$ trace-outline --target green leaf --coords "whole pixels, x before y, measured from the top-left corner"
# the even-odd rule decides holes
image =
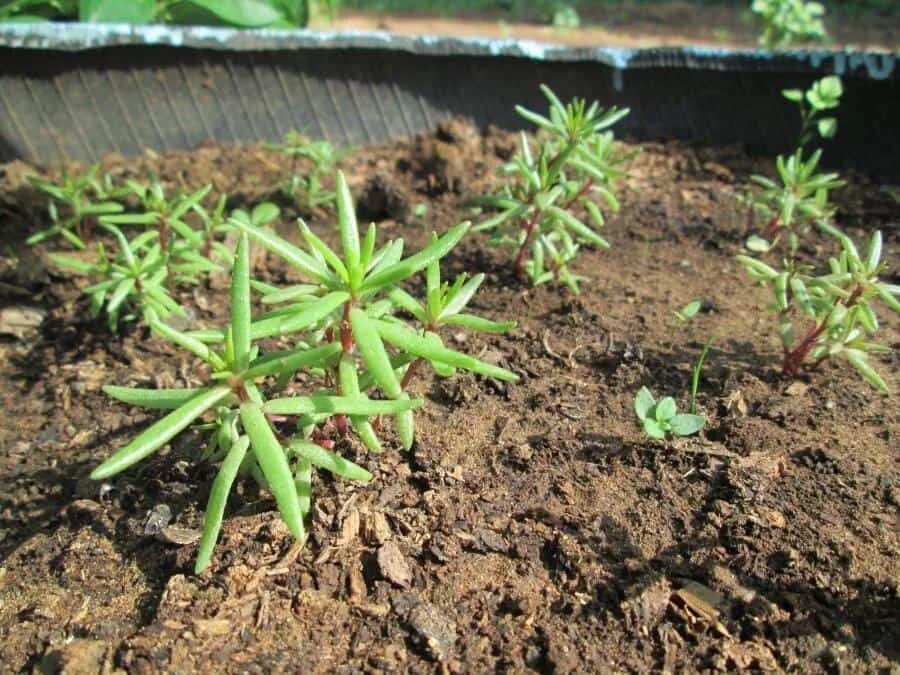
[[[884,393],[889,394],[890,390],[885,382],[881,377],[868,363],[864,352],[854,349],[848,349],[843,352],[847,359],[856,370],[871,384],[876,388]]]
[[[325,266],[309,254],[270,231],[254,227],[239,219],[233,218],[228,223],[244,231],[268,250],[274,253],[310,277],[321,283],[329,286],[333,284],[334,278]]]
[[[383,344],[377,325],[369,318],[365,312],[357,308],[353,308],[350,312],[350,320],[352,332],[363,361],[380,387],[390,398],[397,399],[403,395],[403,391]]]
[[[281,25],[288,28],[292,23],[272,0],[179,0],[168,9],[174,23],[196,25],[223,25],[247,28],[256,28]]]
[[[378,334],[387,341],[404,350],[432,361],[439,361],[459,368],[504,381],[518,381],[518,376],[508,370],[486,363],[468,355],[443,347],[439,347],[430,340],[398,324],[381,321],[376,321]]]
[[[256,227],[261,227],[273,220],[277,218],[280,212],[278,207],[274,204],[270,202],[263,202],[254,207],[250,219],[252,225]]]
[[[504,333],[516,327],[518,322],[513,321],[501,322],[497,322],[473,315],[465,314],[456,314],[442,320],[442,323],[448,325],[457,325],[477,331],[491,333]]]
[[[148,456],[163,446],[192,423],[197,418],[231,394],[229,387],[219,386],[204,391],[158,421],[97,467],[91,474],[92,480],[103,480],[120,472]]]
[[[246,436],[241,436],[230,448],[212,485],[204,517],[204,525],[194,569],[195,574],[201,573],[209,563],[217,540],[230,491],[250,444],[250,439]]]
[[[265,376],[296,372],[300,367],[309,365],[320,366],[327,364],[329,359],[341,351],[341,345],[336,342],[313,348],[299,348],[295,350],[284,351],[271,353],[257,359],[251,363],[249,368],[242,374],[243,378],[248,380]]]
[[[210,364],[217,370],[223,370],[226,365],[219,355],[217,354],[201,341],[192,335],[180,332],[159,320],[152,320],[148,323],[152,331],[157,333],[164,338],[178,345]]]
[[[110,22],[140,24],[144,24],[152,22],[155,16],[156,6],[156,0],[79,0],[79,21],[93,23],[102,22]]]
[[[336,188],[338,219],[338,226],[341,239],[343,252],[351,287],[355,288],[362,275],[360,267],[360,243],[354,203],[345,177],[342,171],[337,171]]]
[[[240,408],[240,418],[245,431],[249,437],[256,459],[281,514],[292,535],[299,541],[305,541],[306,534],[303,522],[303,513],[292,473],[283,448],[275,436],[260,406],[255,403],[243,403]]]
[[[447,254],[454,247],[470,228],[470,222],[464,222],[452,228],[437,240],[421,251],[407,258],[385,268],[371,273],[364,281],[361,286],[362,291],[373,291],[411,276]]]
[[[646,420],[656,403],[655,399],[652,394],[646,386],[643,386],[638,392],[635,397],[634,404],[635,412],[640,420]]]
[[[197,396],[208,391],[208,388],[158,389],[124,387],[111,385],[103,386],[103,391],[108,395],[122,402],[132,405],[154,409],[173,409],[178,408]]]
[[[648,437],[661,440],[666,438],[666,432],[660,424],[654,419],[650,417],[646,417],[642,421],[643,430]]]
[[[757,253],[764,253],[769,251],[772,247],[772,243],[761,237],[756,235],[752,235],[746,240],[745,244],[746,248],[751,251]]]
[[[394,414],[420,407],[424,401],[420,399],[401,398],[396,400],[383,400],[371,399],[364,396],[340,396],[314,395],[305,397],[291,397],[272,399],[264,404],[263,408],[266,413],[285,415],[307,415],[322,414],[331,415],[338,414],[372,416],[387,414]]]
[[[653,411],[653,415],[656,420],[660,422],[671,420],[677,411],[676,403],[672,397],[665,397],[660,400]]]
[[[294,440],[289,443],[290,450],[315,465],[347,479],[362,482],[370,482],[373,477],[369,471],[333,452],[327,450],[316,444],[302,440]]]
[[[461,286],[448,303],[444,306],[439,318],[447,318],[457,314],[464,309],[484,281],[485,275],[482,273],[477,274]]]
[[[682,413],[683,414],[676,414],[668,421],[672,432],[679,436],[686,436],[696,433],[702,429],[706,422],[705,417],[699,415]]]
[[[261,319],[251,324],[251,336],[253,340],[293,333],[307,328],[322,320],[347,301],[350,297],[348,293],[339,291],[331,293],[312,303],[308,303],[304,308],[294,314],[274,316],[267,319]]]
[[[546,212],[553,215],[574,231],[577,236],[584,240],[601,248],[606,249],[610,248],[610,244],[603,238],[567,211],[555,206],[549,206],[546,210]]]
[[[786,89],[782,91],[783,97],[788,100],[793,102],[798,103],[802,101],[804,96],[804,92],[799,89]]]
[[[238,241],[232,273],[231,288],[231,325],[234,356],[234,368],[239,371],[244,370],[248,365],[251,346],[251,320],[249,243],[247,233],[242,233]]]

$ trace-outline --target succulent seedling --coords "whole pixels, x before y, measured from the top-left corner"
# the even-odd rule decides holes
[[[702,429],[706,421],[703,416],[689,413],[678,413],[676,401],[671,397],[664,397],[658,403],[647,387],[642,387],[636,394],[633,407],[647,437],[654,439],[663,440],[669,435],[686,436],[696,433]]]
[[[564,105],[548,86],[542,85],[541,90],[550,103],[548,118],[517,105],[517,113],[538,127],[544,137],[535,156],[526,135],[522,134],[519,153],[504,167],[503,173],[514,178],[503,186],[500,195],[480,197],[477,202],[498,209],[499,213],[479,224],[474,230],[492,232],[491,244],[508,246],[517,250],[513,270],[520,276],[526,275],[535,286],[558,278],[577,294],[579,277],[569,271],[568,265],[577,255],[581,243],[608,249],[609,243],[595,231],[605,226],[605,217],[591,197],[600,196],[611,210],[619,209],[613,190],[614,182],[623,175],[622,164],[629,156],[618,152],[613,134],[606,130],[628,114],[628,110],[611,109],[603,111],[596,102],[589,104],[577,98]],[[590,225],[575,214],[576,206],[585,212]]]
[[[755,280],[772,285],[775,300],[768,307],[777,315],[783,351],[782,372],[789,376],[796,376],[809,357],[815,366],[832,357],[844,357],[868,382],[887,394],[888,386],[868,361],[869,354],[885,352],[889,349],[869,341],[880,325],[875,310],[875,301],[879,300],[894,312],[900,312],[900,287],[880,280],[886,266],[881,262],[882,238],[880,231],[873,234],[866,257],[862,257],[850,238],[831,226],[828,231],[838,239],[841,247],[840,254],[828,260],[828,271],[824,273],[786,258],[780,271],[755,258],[742,255],[737,258]],[[797,316],[806,318],[812,324],[798,337],[795,327]]]
[[[295,202],[302,211],[310,213],[322,208],[332,208],[335,202],[335,192],[325,186],[323,179],[332,175],[341,159],[346,155],[346,151],[338,151],[330,142],[323,140],[315,141],[296,131],[286,133],[282,144],[266,144],[267,149],[279,152],[292,157],[292,169],[283,190],[284,195]],[[300,171],[300,160],[305,160],[311,166],[305,174]]]
[[[306,279],[306,283],[282,289],[264,289],[263,304],[289,303],[253,324],[254,337],[276,336],[303,330],[312,334],[315,341],[339,345],[338,353],[323,364],[323,386],[337,395],[352,396],[377,388],[389,400],[404,401],[409,397],[402,384],[408,367],[418,359],[428,360],[439,371],[455,367],[503,380],[516,380],[514,373],[444,346],[436,332],[420,333],[394,316],[397,285],[436,263],[453,248],[469,228],[468,222],[456,226],[411,257],[403,258],[403,240],[397,239],[376,248],[377,229],[373,223],[360,238],[352,197],[342,172],[336,178],[338,225],[343,255],[336,253],[300,220],[300,228],[306,249],[294,245],[271,232],[234,219],[235,225],[295,268]],[[382,447],[374,425],[365,416],[351,415],[348,422],[366,446],[376,451]],[[411,447],[414,435],[414,420],[410,409],[397,414],[398,433],[404,447]],[[461,284],[452,297],[456,300],[445,315],[448,320],[463,306],[455,307],[464,297]],[[347,419],[337,415],[334,421],[339,434],[347,432]],[[277,404],[276,414],[293,415],[297,413],[290,405]],[[216,341],[223,338],[222,331],[197,335],[200,339]],[[449,291],[432,301],[450,304]],[[465,290],[473,292],[480,279]]]
[[[84,175],[71,175],[64,170],[61,182],[57,184],[30,177],[31,184],[50,196],[51,200],[48,207],[52,225],[34,234],[25,241],[32,246],[51,237],[61,236],[78,249],[84,249],[91,235],[97,217],[123,212],[123,206],[116,200],[122,196],[112,188],[108,176],[103,181],[98,178],[100,163],[92,165]]]
[[[796,103],[799,109],[802,123],[798,146],[802,147],[815,138],[816,134],[825,140],[831,138],[837,133],[837,119],[833,116],[823,114],[838,107],[843,91],[841,79],[836,76],[826,76],[814,82],[806,92],[800,89],[787,89],[782,91],[782,95],[788,100]]]
[[[279,511],[293,536],[300,541],[306,540],[304,518],[309,509],[311,469],[315,465],[352,480],[369,481],[371,473],[302,435],[290,436],[274,422],[286,407],[297,417],[296,429],[312,428],[320,418],[338,414],[365,416],[404,413],[420,405],[422,400],[406,398],[388,401],[371,400],[354,391],[344,396],[313,395],[268,400],[258,382],[272,376],[277,377],[338,357],[342,347],[337,343],[260,355],[256,332],[251,317],[249,243],[246,235],[240,236],[234,261],[230,297],[230,322],[224,330],[223,348],[217,350],[153,317],[149,323],[154,332],[191,353],[206,365],[210,384],[200,388],[174,389],[148,389],[111,386],[103,388],[107,394],[128,404],[171,411],[94,469],[92,479],[106,480],[153,454],[205,415],[215,415],[215,421],[200,426],[209,436],[205,457],[222,463],[210,493],[195,569],[198,573],[206,567],[212,554],[231,487],[239,475],[251,475],[274,496]]]

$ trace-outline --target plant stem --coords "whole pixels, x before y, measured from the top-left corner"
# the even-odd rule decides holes
[[[831,312],[823,321],[811,329],[796,348],[786,351],[782,367],[782,373],[794,377],[798,372],[803,362],[815,346],[816,342],[828,326],[828,322]],[[849,309],[856,304],[863,290],[862,286],[856,286],[847,301],[837,304],[842,304]]]
[[[520,247],[514,266],[515,273],[520,277],[524,275],[524,264],[534,231],[539,220],[541,213],[541,209],[536,209],[534,214],[523,229],[525,230],[526,236]]]

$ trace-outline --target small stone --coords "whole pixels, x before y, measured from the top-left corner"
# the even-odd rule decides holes
[[[160,533],[164,527],[170,523],[173,517],[171,509],[167,504],[156,504],[147,514],[144,524],[143,532],[147,535],[154,536]]]
[[[785,390],[785,395],[793,397],[802,396],[808,390],[808,386],[804,383],[799,381],[795,381],[790,384]]]
[[[457,638],[455,623],[435,606],[430,603],[423,602],[411,609],[408,620],[411,628],[422,641],[431,657],[440,662],[445,661],[451,654]]]

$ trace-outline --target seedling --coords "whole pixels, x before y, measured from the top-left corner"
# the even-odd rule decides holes
[[[702,429],[706,422],[705,418],[699,415],[686,413],[678,413],[676,401],[671,397],[665,397],[657,402],[647,387],[642,387],[635,396],[634,409],[647,437],[654,439],[663,440],[669,435],[684,436],[695,434]]]
[[[773,286],[774,300],[769,307],[778,317],[783,353],[782,372],[788,376],[796,376],[808,358],[812,358],[814,367],[826,360],[838,356],[845,358],[863,377],[879,390],[888,393],[888,388],[883,379],[868,362],[867,355],[885,352],[889,349],[868,341],[878,329],[879,323],[874,306],[874,300],[881,300],[891,311],[900,312],[900,286],[882,282],[879,277],[886,267],[881,263],[882,239],[880,231],[873,234],[866,257],[862,258],[851,239],[832,226],[827,230],[839,240],[842,249],[838,257],[829,259],[827,273],[816,272],[813,268],[789,259],[784,259],[782,269],[778,270],[755,258],[741,255],[737,257],[753,278]],[[799,315],[812,323],[797,340],[794,323]]]
[[[752,0],[751,11],[759,16],[763,23],[763,30],[758,43],[769,50],[788,46],[798,41],[815,41],[824,42],[828,37],[822,18],[826,12],[822,3],[803,0]]]
[[[270,150],[277,151],[292,157],[292,169],[283,190],[284,195],[295,202],[302,211],[310,213],[322,208],[332,208],[335,202],[335,192],[325,187],[322,179],[333,174],[339,161],[346,155],[346,151],[337,151],[331,143],[325,140],[315,141],[295,131],[286,133],[283,144],[269,144],[264,147]],[[300,173],[299,160],[305,160],[312,166],[307,173]]]
[[[95,283],[84,289],[83,293],[89,297],[91,316],[98,316],[102,311],[106,313],[110,330],[117,331],[120,318],[126,321],[142,318],[146,324],[154,317],[165,318],[174,315],[184,316],[184,311],[170,295],[166,284],[169,274],[169,268],[158,241],[156,232],[145,232],[129,241],[118,227],[101,223],[102,228],[114,235],[119,245],[119,251],[110,257],[101,241],[97,245],[97,261],[88,262],[60,254],[49,254],[50,259],[59,265],[96,279]]]
[[[788,100],[798,104],[802,123],[798,144],[801,148],[811,141],[817,134],[824,139],[831,139],[837,133],[837,118],[823,113],[838,107],[843,92],[842,83],[838,76],[827,76],[815,82],[806,92],[799,89],[787,89],[782,91],[782,95]]]
[[[687,323],[699,312],[702,307],[702,302],[699,300],[693,300],[680,309],[673,312],[677,323],[682,326]]]
[[[230,298],[230,322],[224,330],[224,346],[220,351],[151,317],[149,326],[162,337],[185,349],[206,364],[210,385],[200,388],[178,389],[148,389],[105,386],[105,393],[127,404],[171,411],[92,471],[92,479],[106,480],[153,454],[204,415],[214,415],[214,421],[200,425],[210,438],[204,456],[212,461],[222,461],[211,489],[195,569],[199,574],[210,560],[233,483],[239,475],[251,475],[274,496],[278,508],[293,537],[302,542],[306,537],[304,518],[309,511],[310,485],[313,464],[348,479],[366,482],[372,477],[368,471],[320,445],[309,441],[302,430],[314,428],[319,419],[336,414],[359,416],[405,413],[422,404],[418,399],[379,401],[366,398],[356,391],[343,396],[314,395],[267,400],[258,382],[272,376],[291,375],[303,366],[313,366],[341,356],[339,342],[312,348],[305,347],[261,356],[257,340],[272,333],[261,329],[266,320],[254,323],[251,319],[249,245],[246,235],[240,237],[234,262]],[[289,436],[275,423],[286,408],[295,416],[300,435]]]
[[[33,245],[52,237],[61,236],[78,249],[84,249],[98,217],[123,212],[123,206],[116,201],[121,195],[112,188],[108,176],[102,182],[97,176],[100,166],[97,162],[84,175],[71,176],[64,169],[61,184],[55,184],[35,178],[29,178],[30,183],[50,196],[51,200],[48,207],[52,225],[28,238],[26,243]]]
[[[501,210],[497,214],[476,226],[475,231],[491,231],[491,244],[509,246],[517,251],[514,266],[515,273],[529,278],[534,285],[560,280],[577,294],[579,277],[569,271],[568,265],[577,255],[581,243],[607,249],[610,244],[595,231],[605,226],[605,218],[591,196],[599,195],[611,210],[618,210],[618,202],[613,191],[615,181],[623,175],[622,165],[630,156],[618,152],[612,132],[603,132],[628,114],[628,110],[602,110],[596,101],[589,106],[584,100],[576,98],[565,106],[547,86],[542,85],[541,90],[550,103],[549,118],[517,106],[516,110],[521,116],[538,126],[544,136],[535,158],[526,135],[521,134],[520,151],[503,169],[503,174],[513,176],[498,195],[478,198],[480,203]],[[574,214],[577,206],[584,210],[591,225]]]
[[[344,175],[338,171],[336,182],[338,221],[343,257],[336,253],[300,220],[300,230],[307,249],[295,246],[275,234],[238,219],[231,221],[262,245],[289,263],[310,282],[282,289],[257,285],[264,293],[263,304],[288,304],[253,323],[252,334],[258,338],[308,331],[314,342],[340,345],[339,353],[321,364],[324,391],[343,396],[354,396],[377,388],[388,400],[407,401],[404,382],[409,365],[420,358],[432,363],[439,373],[454,367],[502,380],[516,380],[514,373],[444,346],[437,332],[419,333],[395,316],[398,284],[429,267],[435,280],[433,265],[449,252],[469,229],[468,222],[456,226],[418,253],[403,259],[403,239],[393,240],[376,250],[376,226],[371,224],[362,239],[359,235],[354,206]],[[442,292],[440,298],[434,297],[427,318],[454,322],[484,330],[496,325],[457,315],[482,279]],[[374,451],[382,449],[375,427],[365,416],[351,415],[348,423],[365,445]],[[403,446],[410,449],[414,436],[414,422],[411,410],[397,412],[398,432]],[[222,341],[226,334],[222,330],[195,334],[196,339],[213,343]],[[291,405],[273,404],[269,412],[287,416],[299,414]],[[338,435],[347,433],[348,420],[339,414],[334,421]],[[435,297],[434,281],[428,286]],[[402,308],[412,312],[412,303]]]
[[[746,246],[755,253],[767,252],[786,236],[790,258],[795,256],[801,241],[812,225],[828,226],[835,210],[829,199],[829,191],[844,185],[836,173],[816,173],[822,150],[816,150],[808,159],[804,159],[802,148],[786,159],[780,155],[775,161],[779,181],[757,175],[751,176],[752,180],[764,189],[750,198],[753,209],[767,221],[763,236],[750,236]]]

